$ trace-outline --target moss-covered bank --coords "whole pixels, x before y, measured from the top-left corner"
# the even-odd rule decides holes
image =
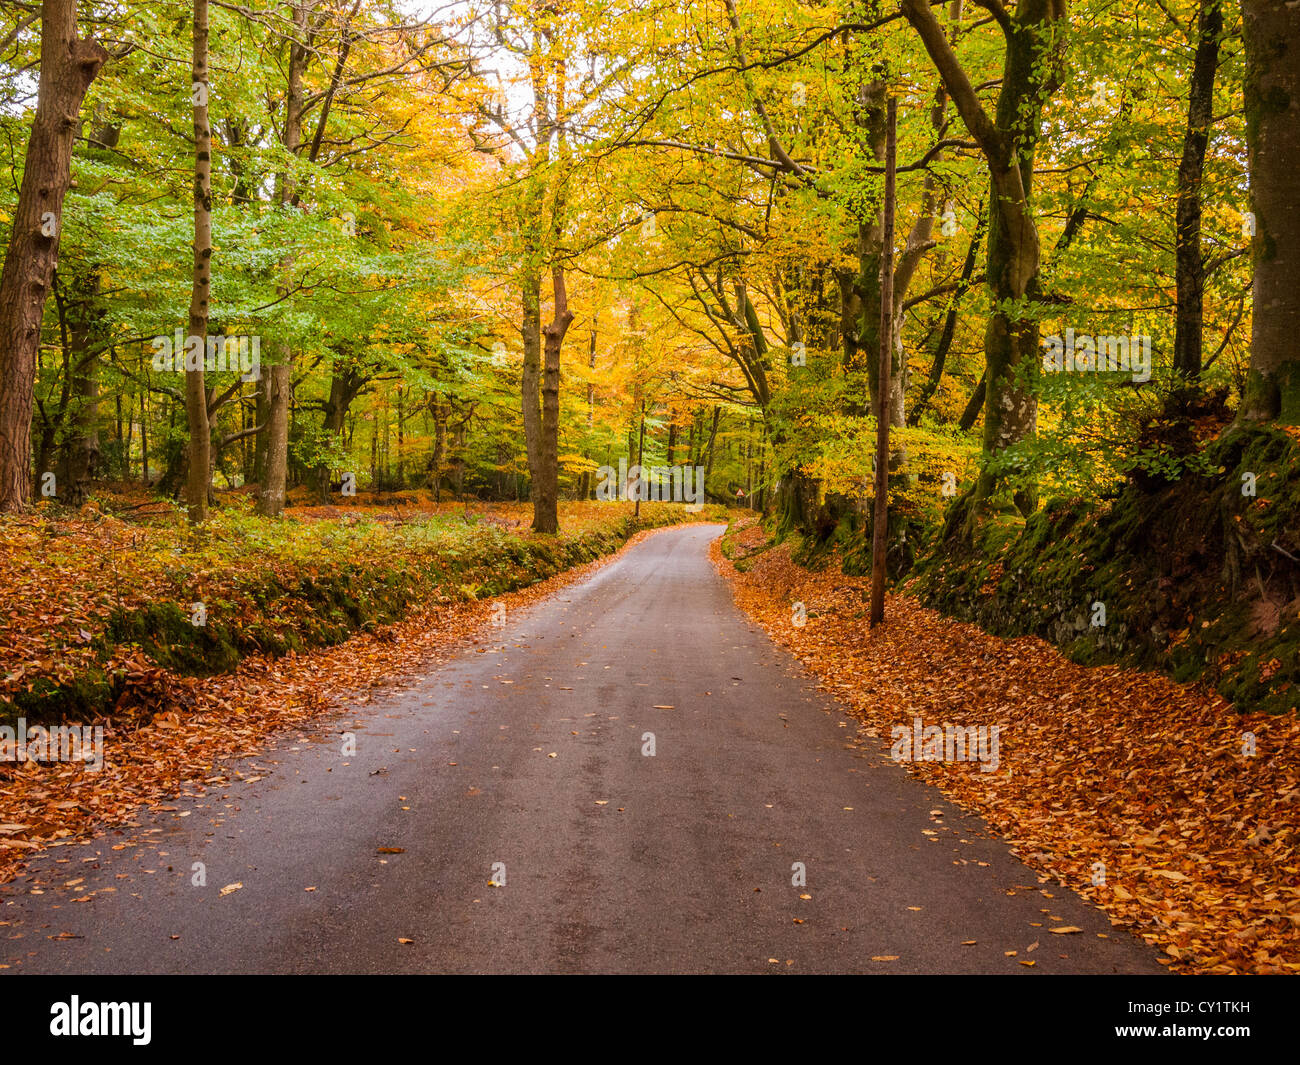
[[[1181,681],[1204,680],[1242,710],[1295,711],[1300,701],[1300,442],[1280,429],[1237,427],[1229,430],[1206,451],[1209,473],[1186,473],[1177,481],[1127,485],[1114,499],[1100,504],[1054,499],[1025,522],[1012,514],[998,514],[976,527],[973,542],[955,531],[918,561],[903,586],[929,605],[1005,636],[1035,634],[1060,646],[1073,660],[1085,663],[1116,662],[1165,671]]]

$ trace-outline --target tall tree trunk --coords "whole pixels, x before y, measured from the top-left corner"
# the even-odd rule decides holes
[[[265,468],[260,488],[257,510],[262,516],[275,517],[282,513],[286,501],[287,479],[289,410],[291,386],[289,362],[281,362],[265,370],[267,395],[266,443],[264,460]],[[286,345],[281,351],[281,357],[286,360],[290,357]]]
[[[745,498],[751,511],[754,507],[754,419],[747,419],[745,423]]]
[[[63,223],[63,202],[69,187],[72,144],[78,130],[78,112],[88,89],[109,55],[96,41],[77,38],[76,0],[44,0],[41,10],[41,60],[37,104],[6,256],[0,278],[0,512],[15,512],[25,507],[31,488],[31,426],[37,356],[43,310],[56,266]]]
[[[634,520],[639,520],[642,491],[642,486],[649,482],[644,467],[645,417],[646,402],[643,396],[640,403],[639,429],[636,466],[638,471],[636,482],[637,486],[634,513]]]
[[[359,386],[356,376],[349,369],[340,369],[337,364],[331,376],[329,395],[325,407],[323,427],[331,442],[342,441],[348,412]],[[322,503],[330,503],[330,475],[332,471],[327,463],[320,463],[313,472],[316,491]]]
[[[185,379],[186,408],[189,434],[186,497],[188,518],[192,524],[207,521],[210,477],[211,445],[205,378],[205,354],[209,320],[212,240],[211,233],[211,136],[208,111],[208,0],[193,0],[192,100],[195,153],[193,196],[193,269]],[[188,347],[198,341],[198,350],[192,357]]]
[[[846,373],[865,372],[867,376],[867,394],[861,397],[850,394],[845,406],[848,413],[860,415],[875,409],[877,403],[878,373],[879,317],[883,231],[881,213],[879,208],[868,221],[859,222],[857,239],[858,274],[853,284],[851,305],[857,309],[856,317],[849,323],[853,331],[844,336]],[[876,79],[862,86],[858,94],[858,124],[874,162],[880,164],[884,163],[886,143],[886,84]]]
[[[1175,381],[1175,395],[1195,386],[1202,370],[1202,332],[1205,271],[1201,240],[1202,200],[1201,190],[1210,125],[1213,117],[1213,97],[1223,23],[1222,0],[1201,0],[1197,22],[1195,55],[1190,83],[1187,127],[1178,175],[1175,242],[1176,266],[1176,305],[1173,361],[1175,373],[1182,379]]]
[[[705,460],[705,479],[706,485],[713,468],[715,452],[715,445],[721,410],[720,406],[714,405],[711,426],[707,444],[702,456]]]
[[[521,404],[528,469],[533,492],[537,491],[537,483],[540,478],[542,423],[540,387],[542,374],[542,344],[540,274],[530,267],[526,267],[521,282],[522,311],[521,336],[523,347],[523,360],[521,374]]]
[[[131,477],[132,466],[131,457],[131,448],[133,443],[134,429],[131,413],[131,404],[128,399],[125,421],[121,393],[117,393],[114,400],[116,421],[116,439],[123,462],[123,479],[129,481]]]
[[[440,499],[443,465],[446,448],[446,431],[447,411],[440,397],[433,395],[431,402],[431,408],[434,424],[434,445],[430,462],[431,466],[430,486],[434,494],[434,505],[440,503]]]
[[[534,529],[538,524],[539,509],[538,494],[542,490],[543,438],[542,414],[543,342],[541,319],[541,281],[543,264],[544,206],[547,188],[544,172],[550,161],[552,138],[555,130],[554,97],[548,75],[552,67],[542,45],[551,45],[552,37],[534,25],[532,47],[529,64],[536,142],[536,149],[530,158],[523,215],[523,261],[520,279],[521,294],[523,361],[521,373],[521,404],[531,495],[534,505]]]
[[[563,267],[557,264],[552,267],[552,279],[554,306],[552,321],[544,328],[544,375],[542,385],[541,425],[538,479],[533,485],[534,517],[532,528],[537,532],[558,533],[558,460],[560,361],[562,343],[574,316],[569,308]]]
[[[264,435],[256,428],[261,424],[256,421],[257,395],[261,390],[260,385],[253,396],[243,398],[239,403],[241,423],[241,430],[254,430],[241,441],[241,468],[242,484],[247,485],[256,482],[255,470],[258,441]]]
[[[141,452],[142,472],[141,483],[147,488],[150,484],[148,433],[148,420],[149,416],[148,397],[148,392],[147,388],[141,392]]]
[[[941,188],[933,170],[927,169],[923,181],[921,203],[918,217],[909,232],[893,273],[892,286],[892,319],[891,323],[893,350],[891,362],[889,405],[890,427],[901,429],[907,424],[905,403],[910,374],[903,342],[906,297],[918,269],[927,252],[935,247],[934,224],[942,203]],[[941,80],[934,93],[930,113],[931,126],[937,139],[942,137],[947,124],[948,95]],[[900,432],[891,447],[890,472],[901,471],[907,464],[907,452]],[[952,0],[949,6],[950,40],[956,40],[956,29],[962,14],[963,0]],[[933,161],[943,160],[943,152],[933,154]]]
[[[372,432],[370,455],[370,481],[372,486],[377,485],[378,475],[378,449],[379,427],[379,414],[377,410],[372,412],[371,422]]]
[[[280,343],[277,360],[264,372],[267,402],[265,461],[257,509],[262,516],[275,517],[282,513],[286,498],[288,462],[289,413],[292,384],[293,344],[287,338]],[[306,43],[308,18],[313,4],[299,0],[293,4],[293,33],[289,43],[286,99],[282,143],[289,157],[295,157],[301,148],[304,100],[303,77],[312,53]],[[279,177],[279,200],[284,205],[292,204],[296,192],[296,182],[290,169]],[[280,264],[282,274],[287,275],[295,259],[288,255]],[[288,280],[286,276],[277,290],[282,298],[289,293]]]
[[[1300,423],[1300,237],[1300,183],[1297,179],[1297,162],[1300,158],[1300,5],[1272,0],[1242,0],[1243,30],[1247,60],[1245,98],[1252,201],[1255,224],[1253,243],[1254,276],[1251,361],[1238,416],[1242,421],[1273,421],[1290,425]]]
[[[397,437],[397,453],[396,488],[400,491],[404,486],[404,423],[405,419],[404,402],[404,391],[402,386],[399,382],[396,389],[397,413],[396,421]]]
[[[891,95],[888,101],[886,124],[886,171],[883,209],[882,280],[878,313],[880,318],[878,364],[879,386],[875,405],[876,427],[871,588],[869,626],[873,628],[884,620],[884,594],[888,532],[889,438],[892,419],[888,417],[889,387],[894,350],[891,335],[895,319],[893,292],[893,243],[895,210],[896,118],[896,98]]]
[[[265,477],[270,405],[269,399],[268,376],[264,370],[256,386],[256,390],[253,397],[254,403],[253,424],[262,428],[253,438],[254,443],[251,468],[247,477],[247,482],[262,486]]]
[[[593,424],[594,412],[594,398],[595,394],[594,381],[589,379],[587,385],[587,428],[591,428]],[[590,335],[588,366],[589,371],[594,371],[596,364],[597,342],[597,332],[593,325]]]
[[[1040,241],[1031,201],[1034,160],[1043,106],[1060,83],[1064,39],[1068,26],[1066,0],[1020,0],[1013,15],[997,6],[1006,41],[1004,69],[995,115],[990,118],[927,0],[902,0],[903,13],[921,38],[969,132],[979,144],[989,166],[991,181],[987,279],[994,305],[985,330],[986,388],[983,451],[986,459],[1034,435],[1037,419],[1038,321],[1030,305],[1038,296]],[[972,497],[977,506],[993,498],[999,479],[985,467],[980,474]],[[1026,515],[1036,506],[1036,486],[1026,479],[1014,490],[1015,505]]]

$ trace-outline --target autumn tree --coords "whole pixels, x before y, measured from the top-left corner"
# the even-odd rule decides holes
[[[1178,174],[1178,195],[1176,211],[1176,276],[1177,302],[1173,359],[1174,371],[1190,386],[1198,381],[1204,363],[1202,355],[1205,267],[1202,243],[1202,188],[1207,147],[1213,115],[1214,89],[1224,24],[1222,0],[1200,0],[1192,36],[1195,42],[1194,59],[1190,78],[1187,129]]]
[[[1038,320],[1029,304],[1039,294],[1040,238],[1032,201],[1035,156],[1043,107],[1060,83],[1067,22],[1065,0],[1022,0],[1010,14],[998,0],[982,0],[1005,38],[1004,63],[995,115],[988,115],[973,84],[927,0],[902,0],[902,11],[920,37],[966,127],[984,154],[991,178],[990,211],[986,274],[995,306],[985,331],[986,381],[983,444],[986,456],[993,457],[1034,434],[1038,406],[1034,391],[1039,345]],[[981,473],[972,497],[976,505],[992,499],[999,477],[987,467]],[[1036,492],[1030,482],[1015,491],[1016,505],[1027,514],[1036,504]]]
[[[31,431],[33,392],[43,312],[56,265],[63,222],[63,204],[69,186],[72,145],[79,126],[78,113],[85,94],[109,55],[100,44],[77,36],[77,8],[75,0],[43,0],[41,11],[41,55],[38,102],[27,149],[20,191],[0,280],[0,513],[20,510],[28,500],[31,482]]]

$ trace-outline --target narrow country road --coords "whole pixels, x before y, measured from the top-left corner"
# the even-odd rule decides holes
[[[888,745],[850,749],[856,723],[820,693],[797,663],[740,614],[706,554],[720,526],[697,526],[654,534],[581,583],[506,621],[498,639],[332,720],[317,740],[281,742],[238,768],[249,779],[175,804],[88,844],[54,848],[37,858],[24,877],[0,889],[0,959],[9,973],[470,972],[840,972],[1097,973],[1162,971],[1145,943],[1111,927],[1103,913],[1024,867],[983,825],[888,761]],[[792,886],[794,862],[806,867],[806,886]],[[193,886],[196,862],[203,863],[207,886]],[[1079,926],[1080,934],[1050,935],[1059,924]],[[356,735],[356,754],[344,753],[347,732]]]

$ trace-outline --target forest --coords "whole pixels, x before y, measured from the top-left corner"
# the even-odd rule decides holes
[[[134,733],[182,730],[235,755],[204,723],[267,697],[279,669],[305,670],[256,735],[320,713],[332,656],[358,646],[352,680],[401,672],[415,640],[449,648],[479,631],[570,580],[706,522],[730,526],[711,551],[741,606],[825,679],[877,637],[872,680],[827,681],[848,701],[889,702],[903,722],[953,668],[949,713],[992,655],[1008,670],[1043,653],[1040,719],[1069,721],[1084,678],[1109,677],[1099,707],[1133,681],[1131,718],[1167,736],[1214,730],[1216,752],[1274,738],[1266,789],[1234,777],[1215,824],[1251,808],[1272,830],[1241,888],[1172,916],[1141,896],[1100,901],[1170,949],[1162,963],[1205,971],[1298,971],[1293,816],[1300,643],[1300,4],[1274,0],[0,0],[0,722],[98,722]],[[0,792],[0,875],[11,876],[43,840],[90,830],[52,796]],[[164,801],[198,766],[154,749],[103,794],[105,807]],[[1167,763],[1131,772],[1173,805],[1210,801],[1211,778],[1177,792]],[[1018,800],[961,794],[1008,834],[1025,828]],[[1004,673],[1003,710],[1033,678]],[[1088,885],[1083,845],[1063,859]],[[1078,792],[1099,818],[1097,781]],[[1175,738],[1167,757],[1195,758]]]
[[[1263,42],[1293,30],[1285,4],[1155,3],[902,4],[690,5],[466,5],[412,12],[366,4],[88,6],[5,3],[3,109],[9,177],[0,205],[4,233],[3,508],[46,498],[74,507],[108,487],[182,500],[194,521],[242,489],[259,513],[275,517],[297,487],[323,502],[339,496],[342,478],[374,492],[426,488],[437,498],[534,499],[538,529],[554,529],[554,498],[594,498],[594,469],[644,444],[657,461],[706,465],[711,498],[734,502],[735,492],[805,528],[819,498],[860,493],[875,408],[886,98],[897,101],[898,186],[892,267],[891,465],[916,509],[940,508],[945,483],[982,504],[1006,496],[1025,512],[1052,495],[1101,499],[1138,471],[1163,480],[1203,468],[1201,444],[1229,421],[1266,427],[1289,422],[1295,277],[1288,271],[1295,130],[1286,105],[1293,65]],[[1063,336],[1087,341],[1057,377]],[[73,58],[50,70],[41,51],[59,45]]]

